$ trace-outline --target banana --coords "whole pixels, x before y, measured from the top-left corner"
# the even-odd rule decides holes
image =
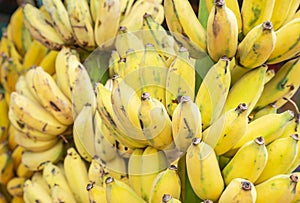
[[[97,155],[95,156],[94,156],[88,167],[88,176],[89,182],[95,184],[95,185],[104,186],[105,167],[104,163],[103,163],[100,159]]]
[[[204,199],[210,199],[216,201],[221,195],[224,188],[224,183],[216,155],[212,147],[211,147],[199,138],[194,138],[190,146],[187,151],[186,158],[186,164],[188,177],[190,181],[192,188],[199,198]]]
[[[32,177],[33,173],[33,171],[31,170],[21,162],[18,166],[18,168],[16,170],[16,175],[19,177],[25,177],[27,179]]]
[[[44,109],[40,106],[37,105],[29,99],[24,96],[19,94],[15,92],[14,91],[11,95],[10,108],[9,112],[10,111],[12,111],[19,120],[20,121],[27,124],[28,125],[33,127],[41,132],[48,133],[48,134],[57,135],[63,133],[67,128],[67,126],[62,124]]]
[[[175,109],[172,116],[172,131],[173,139],[175,143],[176,147],[181,153],[185,153],[191,142],[194,138],[202,138],[201,115],[199,109],[195,103],[187,96],[182,96],[180,102]]]
[[[263,137],[265,141],[266,146],[267,145],[273,141],[280,137],[284,130],[284,126],[291,120],[293,119],[294,115],[291,111],[288,110],[278,114],[268,114],[257,119],[249,123],[248,127],[245,133],[244,134],[232,148],[229,153],[236,151],[238,149],[244,144],[249,141],[253,140],[259,135]]]
[[[106,197],[106,188],[102,186],[100,186],[94,183],[90,183],[92,187],[88,188],[89,200],[90,202],[99,203],[103,203],[101,202],[105,203],[107,202]]]
[[[36,152],[40,152],[48,150],[56,144],[58,140],[57,138],[51,139],[53,140],[43,141],[35,140],[28,136],[24,133],[20,131],[16,130],[14,134],[15,139],[14,137],[16,143],[20,146],[29,151]]]
[[[5,99],[4,93],[1,93],[0,96],[0,115],[3,115],[1,116],[0,127],[0,140],[1,140],[6,137],[7,133],[8,135],[9,123],[10,123],[8,115],[9,107]]]
[[[113,75],[120,74],[119,71],[119,62],[121,59],[119,54],[117,50],[112,50],[111,52],[111,56],[109,60],[108,68],[109,72],[109,77],[113,77]],[[108,81],[111,81],[111,79],[108,79]]]
[[[27,179],[24,184],[24,192],[23,197],[25,201],[25,202],[34,203],[32,202],[48,203],[52,202],[52,200],[50,194],[46,193],[48,192],[36,182],[33,182],[29,179]]]
[[[107,202],[112,203],[117,203],[125,201],[133,203],[146,203],[146,201],[144,200],[135,193],[134,190],[125,183],[122,183],[124,182],[118,180],[111,177],[107,177],[105,181],[106,185],[106,196]]]
[[[44,151],[38,152],[27,151],[27,150],[23,152],[22,157],[22,164],[24,164],[29,170],[34,171],[38,171],[43,169],[46,162],[51,162],[55,163],[59,161],[62,157],[64,152],[64,149],[63,140],[59,140],[54,146]]]
[[[18,78],[18,80],[16,84],[16,88],[15,86],[16,90],[15,91],[20,94],[23,95],[28,98],[32,101],[36,103],[36,105],[40,105],[40,104],[36,97],[35,98],[35,94],[32,93],[30,89],[29,84],[26,79],[26,76],[22,75]]]
[[[141,98],[141,103],[138,109],[138,115],[143,133],[145,137],[148,141],[151,146],[156,148],[162,150],[168,147],[172,144],[173,139],[172,138],[172,124],[166,109],[164,105],[160,101],[156,99],[151,97],[151,95],[147,92],[143,92]]]
[[[6,188],[7,186],[7,191],[8,191],[10,195],[15,196],[22,197],[23,195],[23,189],[24,183],[26,179],[23,177],[15,177],[11,179],[10,178],[9,183],[8,181]]]
[[[51,75],[54,75],[55,71],[55,66],[56,58],[58,54],[58,51],[52,50],[51,51],[47,53],[47,54],[42,60],[39,65],[40,66],[42,67],[44,71]]]
[[[129,136],[124,134],[119,128],[120,123],[119,123],[113,110],[111,96],[111,92],[107,89],[100,83],[99,82],[96,86],[96,91],[97,109],[99,112],[103,122],[104,122],[105,126],[109,129],[119,142],[131,148],[142,148],[146,146],[146,144],[143,144],[137,141],[133,138]]]
[[[85,0],[82,1],[78,0],[77,1],[67,0],[65,2],[71,26],[73,31],[73,35],[75,39],[76,44],[87,50],[92,49],[95,47],[95,43],[93,25],[92,19],[87,1]]]
[[[159,54],[159,53],[155,48],[153,44],[146,44],[145,47],[144,57],[142,58],[140,63],[138,72],[139,76],[138,76],[141,83],[137,87],[133,86],[132,88],[137,91],[137,93],[140,97],[143,92],[147,92],[150,93],[151,97],[156,99],[158,100],[163,104],[165,104],[166,85],[166,79],[168,71],[168,69],[163,59]],[[134,75],[130,74],[126,76],[126,80],[132,80],[134,76]]]
[[[267,180],[268,179],[276,175],[286,173],[289,168],[293,163],[297,155],[298,151],[298,134],[297,134],[290,135],[292,136],[277,139],[268,145],[267,146],[268,156],[268,160],[262,172],[259,177],[255,182],[255,184],[257,184]]]
[[[31,74],[33,74],[32,79],[33,86],[31,88],[32,91],[35,91],[35,95],[37,95],[39,101],[44,109],[46,110],[52,115],[61,123],[65,125],[69,125],[73,123],[72,109],[72,105],[71,102],[63,93],[59,88],[56,83],[54,79],[46,72],[42,69],[43,68],[39,66],[31,70],[35,72]]]
[[[29,31],[33,38],[37,40],[45,46],[49,48],[50,49],[59,50],[63,46],[64,42],[61,38],[57,32],[53,27],[51,22],[48,21],[43,13],[37,8],[28,3],[23,7],[24,22],[26,27]]]
[[[296,193],[292,201],[291,202],[291,203],[295,203],[299,202],[300,198],[299,194],[300,190],[299,191],[300,187],[300,185],[299,187],[300,183],[299,185],[298,183],[296,187],[296,192],[294,193]],[[300,174],[299,172],[298,172],[294,172],[293,174],[297,176],[298,178]]]
[[[93,119],[94,133],[95,138],[94,136],[95,142],[94,140],[95,150],[95,155],[96,155],[102,160],[106,162],[108,162],[113,159],[117,156],[117,151],[116,146],[117,144],[115,138],[112,133],[105,125],[102,120],[98,111],[96,111]]]
[[[61,196],[60,194],[64,193],[64,196],[69,198],[72,202],[76,202],[72,192],[64,174],[64,173],[59,167],[54,164],[50,162],[47,162],[44,166],[42,173],[43,177],[47,183],[50,189],[52,194],[51,195],[53,199],[56,199],[52,196]]]
[[[241,102],[237,107],[230,110],[221,115],[214,123],[203,132],[203,141],[210,145],[214,149],[216,154],[220,155],[224,154],[232,148],[244,134],[246,130],[248,125],[247,110],[247,105]]]
[[[12,203],[24,203],[24,201],[23,197],[12,197],[11,202]]]
[[[49,187],[47,182],[43,176],[43,172],[41,171],[36,171],[32,174],[31,178],[30,178],[33,183],[35,183],[35,182],[39,184],[41,188],[42,187],[49,195],[51,194],[51,190],[50,187]]]
[[[263,137],[257,137],[255,140],[245,143],[237,152],[225,167],[222,171],[222,174],[226,185],[230,184],[230,182],[236,178],[243,178],[248,180],[253,183],[257,180],[263,171],[267,163],[268,159],[268,152],[266,146],[265,146]]]
[[[193,9],[188,0],[165,0],[164,3],[164,8],[167,26],[174,36],[183,46],[189,50],[192,57],[197,58],[201,57],[206,50],[207,49],[206,44],[206,38],[207,38],[205,29],[203,28],[193,10]]]
[[[282,26],[287,19],[287,18],[290,14],[289,15],[289,11],[292,5],[293,1],[286,2],[286,1],[279,0],[275,0],[274,9],[273,7],[272,15],[270,19],[271,23],[272,22],[274,29],[275,30],[276,30]],[[279,11],[281,14],[282,15],[278,15]],[[286,12],[281,12],[281,11],[285,11]]]
[[[258,2],[254,0],[249,0],[242,4],[241,11],[241,15],[243,24],[243,28],[242,28],[244,36],[246,36],[248,32],[256,26],[270,19],[272,15],[273,9],[275,4],[275,0],[265,1],[260,1]]]
[[[140,176],[141,174],[141,165],[142,155],[144,150],[138,148],[134,150],[129,159],[128,164],[128,170],[129,184],[132,189],[140,196],[142,195],[141,186]]]
[[[75,148],[72,147],[67,150],[67,154],[64,159],[64,169],[66,178],[75,198],[76,202],[89,202],[88,195],[88,191],[86,190],[86,186],[89,182],[88,178],[88,174],[86,166],[84,162],[81,158],[80,156],[75,149]]]
[[[263,116],[270,114],[276,114],[278,109],[276,105],[270,104],[261,109],[256,112],[255,113],[253,117],[253,120],[255,120]],[[286,129],[285,130],[286,132]]]
[[[237,19],[233,11],[227,7],[227,5],[224,0],[215,0],[214,5],[211,10],[208,17],[207,26],[207,48],[209,55],[214,61],[218,61],[221,57],[225,56],[231,59],[235,54],[237,50],[238,44],[238,24]]]
[[[73,113],[73,118],[75,119],[78,115],[82,109],[85,104],[88,103],[91,105],[93,113],[95,111],[96,107],[96,98],[94,92],[93,86],[86,68],[79,60],[77,56],[73,55],[72,55],[68,57],[68,67],[67,71],[70,91],[71,91],[71,98],[73,109],[72,107]]]
[[[269,57],[267,61],[267,64],[275,64],[291,58],[295,56],[299,51],[300,44],[297,36],[299,35],[300,31],[299,25],[300,21],[300,18],[295,18],[286,24],[276,31],[276,44],[274,49]]]
[[[224,107],[223,112],[225,112],[233,108],[234,108],[241,103],[245,103],[247,105],[248,109],[248,114],[250,114],[255,106],[261,95],[263,91],[264,87],[267,68],[266,66],[263,66],[256,68],[248,72],[244,75],[230,88]],[[256,81],[254,82],[249,82],[251,81]],[[248,86],[247,84],[252,84]]]
[[[173,165],[170,165],[166,170],[159,173],[153,182],[151,191],[150,196],[149,202],[152,203],[160,202],[162,198],[162,196],[166,193],[170,195],[174,198],[178,199],[180,198],[181,188],[181,182],[177,172],[177,167]]]
[[[257,198],[256,202],[258,203],[271,202],[291,202],[295,196],[297,183],[298,181],[298,176],[295,174],[279,174],[281,175],[274,176],[267,180],[257,185],[255,185],[255,187],[257,194]]]
[[[184,95],[185,96],[189,96],[194,101],[195,89],[195,71],[194,66],[191,60],[190,60],[188,51],[182,46],[178,51],[178,53],[170,65],[168,71],[166,78],[166,91],[165,89],[166,94],[165,98],[166,102],[166,105],[169,115],[172,116],[174,110],[180,101],[180,97]]]
[[[288,11],[286,11],[288,14],[285,21],[285,24],[299,15],[299,8],[298,10],[300,2],[299,0],[291,0],[290,5]]]
[[[94,30],[95,41],[98,46],[98,47],[103,48],[112,46],[115,38],[118,32],[121,14],[121,4],[120,0],[102,0],[104,1],[99,1],[99,7],[97,11],[98,12],[99,12],[95,21],[95,25]]]
[[[260,98],[256,104],[255,109],[259,109],[269,104],[275,104],[278,108],[281,107],[276,104],[276,101],[285,96],[295,89],[296,89],[300,86],[300,82],[296,79],[298,74],[300,73],[300,58],[296,58],[296,59],[291,60],[286,63],[280,68],[276,74],[265,86]]]
[[[69,18],[68,13],[62,1],[58,0],[43,0],[43,5],[45,6],[45,10],[47,11],[51,18],[53,22],[53,26],[57,32],[66,44],[72,44],[74,41],[73,33],[71,25]]]
[[[123,132],[132,139],[141,144],[146,144],[147,140],[144,137],[140,124],[138,117],[138,106],[140,106],[141,100],[133,89],[125,83],[123,79],[116,75],[113,79],[113,89],[111,93],[111,100],[113,111],[119,124],[118,127]]]
[[[26,52],[23,59],[23,67],[26,69],[28,69],[33,66],[38,66],[46,55],[47,55],[48,50],[49,49],[37,40],[34,39],[31,43]]]
[[[11,155],[12,158],[14,163],[14,169],[16,170],[21,162],[22,160],[22,155],[25,150],[24,148],[18,145],[13,151]]]
[[[180,203],[182,202],[178,199],[174,198],[170,195],[168,194],[164,194],[161,199],[162,199],[161,203]]]
[[[100,5],[102,1],[100,0],[90,0],[89,4],[90,6],[90,13],[93,21],[95,22],[99,14],[99,11]]]
[[[261,65],[266,62],[272,53],[275,48],[277,40],[277,36],[273,28],[271,21],[264,21],[251,29],[247,34],[243,40],[239,43],[236,54],[236,58],[239,64],[246,68],[252,69]]]
[[[76,200],[75,200],[73,195],[69,193],[66,193],[64,189],[60,186],[62,185],[55,184],[57,185],[54,185],[51,191],[51,194],[52,202],[55,203],[65,202],[76,203]]]
[[[224,105],[229,91],[230,83],[230,70],[229,72],[230,62],[227,57],[221,57],[218,62],[211,67],[204,78],[196,95],[195,102],[199,108],[201,113],[202,121],[202,128],[205,129],[215,121],[220,115]]]
[[[234,203],[255,203],[256,201],[257,196],[255,187],[252,182],[246,179],[242,178],[235,178],[229,183],[223,192],[219,200],[217,201],[220,203],[225,203],[229,202]]]

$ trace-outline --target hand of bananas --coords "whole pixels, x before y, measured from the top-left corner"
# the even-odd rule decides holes
[[[201,0],[208,21],[202,26],[188,0],[126,0],[43,0],[43,7],[37,8],[29,3],[17,9],[13,15],[0,43],[0,81],[4,91],[0,95],[0,202],[47,202],[80,202],[119,203],[124,202],[151,203],[210,202],[231,203],[300,202],[299,172],[294,172],[300,163],[299,129],[300,113],[292,98],[300,86],[300,29],[299,0],[284,1],[280,0],[261,1],[255,0],[244,0],[240,8],[237,0]],[[90,71],[97,68],[109,76],[104,80],[92,81]],[[210,61],[207,73],[203,75],[199,71],[201,59]],[[108,54],[107,62],[98,64],[102,53]],[[294,108],[289,110],[282,108],[288,101]],[[165,18],[167,30],[161,25]],[[199,74],[203,77],[199,86]],[[90,67],[92,63],[101,67]],[[275,65],[280,67],[274,70]]]

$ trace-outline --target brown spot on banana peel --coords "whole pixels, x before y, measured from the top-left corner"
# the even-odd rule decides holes
[[[59,112],[62,110],[52,101],[49,102],[52,109],[55,109],[53,110]]]
[[[91,182],[87,184],[86,189],[88,191],[90,191],[93,187],[95,183],[96,182]]]

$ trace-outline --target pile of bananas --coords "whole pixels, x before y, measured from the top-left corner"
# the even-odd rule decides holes
[[[6,32],[0,42],[0,79],[4,92],[0,94],[0,202],[46,202],[101,202],[118,203],[122,202],[151,203],[210,202],[231,203],[300,202],[299,172],[294,171],[300,164],[300,112],[292,99],[300,85],[300,23],[299,0],[284,1],[280,0],[261,1],[253,0],[244,0],[240,8],[237,1],[211,0],[200,0],[199,17],[196,16],[188,0],[151,0],[104,0],[76,1],[43,0],[43,6],[38,8],[30,4],[19,7],[12,16]],[[293,109],[282,108],[288,102]],[[165,18],[168,29],[161,25]]]

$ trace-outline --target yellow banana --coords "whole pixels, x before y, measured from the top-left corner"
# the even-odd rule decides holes
[[[166,170],[159,173],[153,182],[151,191],[150,196],[149,202],[152,203],[160,202],[164,194],[168,194],[175,198],[179,199],[180,198],[181,188],[181,182],[177,172],[177,167],[173,165],[170,165]]]
[[[190,181],[192,187],[197,196],[203,199],[210,199],[216,201],[221,195],[224,188],[224,183],[216,155],[212,147],[211,147],[199,138],[194,138],[190,146],[187,151],[186,158],[186,164],[188,177]]]
[[[291,2],[288,10],[286,11],[288,14],[286,18],[286,19],[285,23],[289,22],[291,20],[296,16],[294,15],[298,16],[299,14],[299,8],[298,10],[300,2],[299,0],[291,0]],[[298,15],[296,14],[297,12],[298,14]]]
[[[43,0],[43,4],[46,10],[50,16],[53,22],[53,26],[59,35],[63,40],[66,44],[70,44],[74,42],[73,32],[69,18],[68,13],[62,1],[58,0]]]
[[[44,151],[39,152],[35,152],[29,151],[27,150],[23,152],[22,157],[22,164],[24,164],[29,170],[34,171],[42,170],[44,168],[44,164],[49,161],[50,162],[56,163],[57,162],[62,158],[64,151],[64,149],[63,140],[59,140],[54,146]]]
[[[194,138],[202,138],[201,115],[199,109],[195,103],[187,96],[182,96],[180,102],[175,109],[172,116],[172,134],[176,147],[181,153],[185,153],[191,142]]]
[[[33,171],[32,170],[28,170],[30,169],[26,167],[28,166],[26,166],[21,162],[18,166],[17,170],[16,168],[16,173],[18,177],[25,177],[27,179],[31,177],[32,177],[33,173]]]
[[[27,179],[24,184],[24,193],[23,197],[26,203],[27,202],[31,203],[36,202],[45,203],[52,202],[52,200],[50,194],[46,193],[48,192],[36,182],[32,182],[30,179]]]
[[[298,203],[300,200],[300,193],[299,195],[300,191],[299,188],[300,190],[300,184],[297,184],[296,187],[295,191],[296,190],[295,194],[296,193],[292,201],[290,202],[293,203]],[[298,178],[300,174],[299,172],[298,172],[294,172],[293,174],[297,176]]]
[[[44,168],[42,172],[43,173],[43,177],[46,181],[50,189],[52,194],[51,195],[53,199],[56,199],[52,196],[60,196],[59,194],[59,190],[61,191],[60,193],[64,193],[65,195],[63,196],[68,197],[70,198],[68,199],[73,201],[71,202],[76,202],[69,185],[67,181],[63,171],[57,166],[54,164],[50,162],[47,162],[44,166]]]
[[[276,30],[282,26],[287,19],[287,17],[291,14],[289,13],[291,6],[292,8],[293,0],[287,2],[282,0],[275,0],[274,9],[273,7],[272,15],[270,19],[271,23],[272,22],[274,29],[275,30]],[[280,12],[280,16],[279,14]],[[282,11],[284,12],[281,12]]]
[[[257,194],[257,198],[256,203],[275,202],[279,203],[282,202],[291,202],[295,196],[297,183],[298,181],[298,176],[295,174],[282,174],[271,177],[270,179],[269,179],[255,186]]]
[[[237,107],[230,110],[221,115],[214,123],[203,132],[203,141],[208,144],[214,149],[216,154],[220,155],[224,154],[232,148],[244,134],[246,130],[248,125],[247,110],[247,105],[241,102]]]
[[[11,95],[10,110],[8,111],[12,111],[19,120],[20,121],[27,124],[28,125],[33,127],[41,132],[48,133],[53,135],[57,135],[62,133],[63,132],[67,129],[67,126],[62,124],[57,120],[49,113],[44,109],[40,106],[37,105],[29,99],[24,96],[19,94],[15,92],[14,91]]]
[[[268,159],[268,152],[266,147],[264,141],[263,137],[257,137],[255,140],[245,143],[237,152],[225,167],[222,171],[222,174],[226,185],[230,184],[231,181],[236,178],[243,178],[248,180],[254,183],[259,177],[263,171],[267,163]]]
[[[67,150],[67,154],[64,159],[64,169],[66,178],[70,187],[77,202],[89,202],[88,196],[88,192],[86,189],[86,187],[89,181],[88,178],[88,174],[86,166],[84,162],[74,148],[73,149],[72,147]]]
[[[12,203],[25,203],[23,197],[12,197],[11,202]]]
[[[106,188],[102,186],[100,186],[94,183],[92,183],[91,188],[88,189],[89,200],[90,202],[99,203],[105,203],[107,202],[106,197]]]
[[[289,168],[293,163],[296,157],[297,157],[298,149],[298,134],[297,134],[290,135],[292,136],[277,139],[268,145],[267,146],[268,156],[268,160],[262,172],[259,177],[255,182],[257,184],[267,180],[268,179],[276,175],[286,173]]]
[[[138,117],[145,137],[151,146],[156,148],[162,150],[170,146],[173,142],[172,135],[172,125],[171,120],[164,105],[158,100],[152,97],[152,95],[147,92],[143,92],[141,98],[141,103],[138,109]]]
[[[286,63],[280,68],[276,74],[265,86],[260,98],[256,104],[255,109],[259,109],[269,104],[275,104],[276,106],[276,101],[285,96],[290,92],[296,89],[300,86],[300,82],[297,80],[297,76],[296,75],[300,74],[300,58],[296,58],[296,59],[291,60]],[[280,106],[277,105],[278,109]]]
[[[279,137],[280,137],[284,130],[284,126],[291,120],[293,119],[294,115],[291,111],[287,110],[287,111],[277,114],[268,114],[257,119],[249,123],[248,127],[245,133],[244,134],[232,148],[230,151],[235,151],[241,147],[244,144],[249,141],[253,140],[259,135],[263,137],[266,145],[270,143]]]
[[[73,195],[69,193],[66,193],[62,187],[60,187],[62,186],[57,184],[55,185],[54,185],[51,191],[51,194],[52,202],[55,203],[65,202],[76,203],[76,200],[75,200]]]
[[[299,51],[300,45],[300,43],[297,36],[299,36],[300,30],[299,26],[300,22],[300,18],[295,18],[283,26],[275,32],[276,34],[276,44],[274,49],[268,59],[267,64],[273,64],[278,63],[291,58],[295,56]]]
[[[102,1],[103,0],[90,0],[90,13],[93,20],[95,22],[99,14],[99,8]]]
[[[193,10],[193,9],[188,0],[165,0],[164,3],[165,15],[167,24],[169,29],[178,41],[183,44],[183,46],[189,50],[192,57],[197,58],[203,54],[203,52],[206,52],[206,31],[200,23],[198,19]]]
[[[166,107],[170,116],[172,116],[174,110],[180,101],[180,96],[186,96],[190,97],[192,101],[194,100],[195,90],[195,72],[194,65],[190,59],[187,49],[181,47],[178,51],[178,53],[170,65],[168,71],[166,78],[166,91],[165,89],[166,94],[165,98],[166,102]]]
[[[39,66],[31,70],[35,72],[33,74],[32,81],[33,85],[31,89],[33,91],[35,91],[35,95],[37,95],[38,99],[45,110],[46,110],[52,115],[61,123],[65,125],[69,125],[73,123],[72,109],[72,105],[71,102],[63,93],[59,88],[56,83],[54,79],[46,72],[42,69],[43,68]]]
[[[218,61],[221,57],[225,56],[231,59],[235,55],[238,45],[238,24],[237,19],[233,11],[227,7],[227,5],[224,0],[215,0],[214,5],[211,10],[208,17],[207,28],[207,49],[210,56],[214,61]]]
[[[90,104],[87,103],[82,109],[76,118],[73,125],[73,137],[76,148],[81,157],[85,159],[85,160],[89,162],[91,161],[93,156],[96,155],[94,141],[95,143],[94,136],[94,128],[93,123],[94,113]]]
[[[42,60],[39,65],[40,66],[49,74],[52,75],[55,73],[55,64],[56,58],[58,54],[58,51],[52,50],[42,59]]]
[[[50,187],[49,187],[47,182],[43,176],[42,171],[35,171],[32,175],[30,179],[31,179],[32,182],[37,182],[40,186],[41,187],[50,195],[51,194],[51,190]]]
[[[17,145],[13,151],[11,155],[12,158],[14,162],[14,169],[16,170],[21,162],[22,160],[22,155],[25,150],[22,146]]]
[[[89,8],[88,2],[85,0],[81,1],[79,0],[75,1],[71,0],[66,0],[68,1],[65,1],[68,14],[70,21],[71,26],[73,31],[73,35],[77,44],[87,50],[92,49],[95,47],[95,43],[93,25],[92,19]]]
[[[10,152],[8,151],[1,154],[0,155],[0,172],[1,170],[0,177],[0,184],[3,185],[7,185],[7,184],[11,178],[12,179],[14,176],[14,165],[12,157],[10,156]]]
[[[106,185],[106,196],[107,202],[114,203],[119,203],[125,201],[133,203],[146,203],[146,201],[144,200],[134,192],[134,190],[125,183],[122,183],[124,182],[118,180],[111,177],[107,177],[105,181]]]
[[[256,26],[262,23],[271,18],[273,9],[275,4],[275,0],[265,1],[261,1],[250,0],[243,2],[241,9],[241,13],[243,25],[243,34],[246,36],[249,31]]]
[[[37,40],[45,46],[51,49],[58,50],[63,46],[64,42],[59,35],[56,30],[52,27],[52,23],[48,21],[43,13],[37,8],[28,3],[24,6],[23,10],[24,20],[25,25],[29,31],[33,38]]]
[[[223,192],[219,200],[217,201],[220,203],[229,203],[227,202],[236,203],[255,203],[256,201],[257,196],[255,187],[252,182],[246,179],[242,178],[234,178],[227,186]]]
[[[276,114],[278,109],[276,105],[270,104],[261,109],[256,112],[255,113],[253,117],[253,120],[257,119],[263,116],[270,114]]]
[[[41,152],[49,149],[55,145],[57,143],[58,139],[56,138],[47,141],[43,141],[32,139],[33,138],[26,135],[26,134],[20,131],[16,130],[14,134],[15,139],[14,137],[16,143],[20,146],[29,151],[36,152]]]
[[[257,68],[256,68],[248,72],[244,75],[230,88],[224,107],[223,111],[225,112],[233,108],[234,108],[241,103],[245,103],[247,105],[248,109],[248,114],[250,114],[260,97],[264,88],[265,78],[267,68],[266,66],[262,66]],[[249,82],[251,81],[256,81],[254,82]],[[252,85],[247,85],[250,84]]]
[[[230,63],[229,59],[225,57],[221,57],[218,62],[211,67],[204,78],[196,95],[195,102],[198,106],[201,113],[202,121],[202,125],[203,129],[207,128],[210,125],[220,116],[221,112],[226,101],[227,96],[229,91],[230,83],[230,70],[229,72]]]
[[[18,78],[18,80],[15,87],[16,89],[15,91],[20,94],[23,95],[28,98],[32,101],[36,103],[36,105],[40,105],[39,101],[37,100],[38,98],[31,92],[30,88],[29,84],[30,85],[27,81],[27,80],[26,76],[22,75]]]
[[[132,189],[140,196],[142,195],[141,186],[140,176],[141,174],[141,165],[142,155],[144,150],[137,148],[139,149],[135,149],[131,155],[128,162],[128,170],[129,184]]]
[[[99,7],[97,11],[99,13],[96,18],[95,23],[94,31],[95,41],[98,46],[98,47],[102,48],[109,47],[114,44],[113,43],[115,38],[118,32],[121,14],[121,7],[120,9],[121,4],[120,0],[102,0],[104,1],[99,1]]]
[[[23,67],[26,69],[28,69],[33,66],[38,66],[46,55],[47,55],[48,50],[49,49],[37,40],[33,40],[30,45],[24,56],[23,61]]]
[[[271,21],[264,21],[251,29],[247,34],[244,39],[240,42],[237,49],[236,58],[239,64],[246,68],[252,69],[261,65],[266,62],[275,48],[277,40],[277,38],[274,30]]]
[[[8,104],[6,102],[5,97],[3,93],[1,93],[0,96],[0,113],[1,117],[0,126],[0,139],[1,141],[3,137],[4,139],[8,133],[9,125],[10,121],[9,120],[8,114],[9,108]]]
[[[23,177],[15,177],[11,179],[10,178],[9,183],[8,181],[6,188],[7,186],[7,191],[8,191],[10,195],[15,196],[22,197],[23,195],[23,189],[24,183],[26,179]]]

